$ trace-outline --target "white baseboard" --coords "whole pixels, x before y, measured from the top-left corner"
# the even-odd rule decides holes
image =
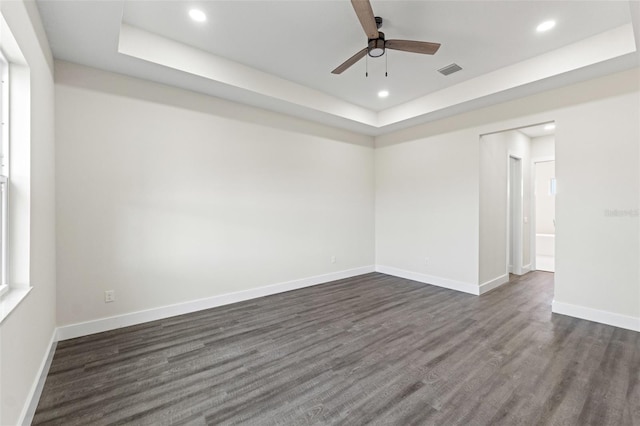
[[[481,284],[479,287],[479,293],[480,295],[488,292],[496,288],[497,288],[506,283],[509,282],[509,274],[504,274],[500,276]]]
[[[520,276],[524,275],[529,272],[531,271],[531,263],[518,268],[508,267],[508,274],[511,273]]]
[[[335,272],[246,290],[224,294],[202,299],[141,311],[74,324],[58,327],[58,340],[65,340],[120,328],[198,311],[211,308],[302,288],[369,273],[375,271],[375,267],[373,265]]]
[[[479,295],[479,288],[476,284],[458,281],[449,279],[400,269],[382,265],[376,265],[375,270],[381,273],[433,285],[463,292],[475,295]]]
[[[536,258],[536,269],[539,270],[549,272],[555,272],[555,258],[552,256],[537,255]]]
[[[555,313],[596,322],[617,327],[640,332],[640,318],[628,316],[581,306],[555,301],[552,302],[552,312]]]
[[[52,336],[49,342],[48,349],[41,363],[35,380],[27,396],[26,403],[20,415],[18,423],[20,425],[28,426],[32,423],[39,400],[53,359],[57,342],[57,329],[54,329]]]

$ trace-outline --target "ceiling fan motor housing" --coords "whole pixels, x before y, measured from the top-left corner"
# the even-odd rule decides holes
[[[387,49],[431,55],[435,54],[440,47],[440,43],[425,42],[412,40],[385,40],[385,34],[379,31],[383,23],[383,19],[374,15],[371,7],[370,0],[351,0],[352,5],[360,23],[368,39],[366,47],[360,50],[331,72],[334,74],[340,74],[362,59],[369,56],[375,58],[383,56]]]
[[[385,37],[383,32],[379,32],[379,38],[375,39],[369,39],[368,44],[368,52],[369,56],[374,57],[378,57],[382,56],[385,52]]]

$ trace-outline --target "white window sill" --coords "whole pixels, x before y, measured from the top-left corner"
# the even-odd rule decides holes
[[[27,288],[10,288],[6,293],[1,296],[0,301],[0,323],[2,323],[9,315],[20,303],[29,293],[32,289],[32,286]]]

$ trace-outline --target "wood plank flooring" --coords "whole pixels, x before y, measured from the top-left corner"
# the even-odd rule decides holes
[[[242,424],[251,425],[538,425],[640,425],[640,333],[550,313],[554,274],[533,271],[482,297],[478,297],[376,273],[58,343],[33,424],[86,425]]]

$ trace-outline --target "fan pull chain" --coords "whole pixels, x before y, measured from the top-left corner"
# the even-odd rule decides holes
[[[365,58],[365,65],[366,63],[365,67],[366,67],[365,77],[368,77],[368,55],[369,57],[368,53]]]
[[[388,53],[386,53],[385,56],[385,77],[388,77]]]

